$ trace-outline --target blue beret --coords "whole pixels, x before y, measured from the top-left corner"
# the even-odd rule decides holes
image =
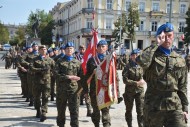
[[[139,54],[140,53],[140,49],[134,49],[133,51],[132,49],[131,55],[135,54]]]
[[[29,46],[26,47],[25,50],[30,49],[28,48],[32,48],[33,47],[29,45]]]
[[[60,49],[57,47],[56,47],[52,49],[53,51],[58,50]]]
[[[101,45],[107,45],[107,41],[103,40],[100,40],[98,44],[97,43],[97,47]]]
[[[170,32],[174,30],[174,28],[172,24],[171,23],[167,23],[162,25],[158,28],[156,35],[157,36],[161,34],[163,32]]]
[[[74,43],[72,42],[67,42],[66,46],[65,44],[65,49],[68,47],[74,47]]]
[[[61,49],[65,49],[65,46],[63,45],[59,48]]]
[[[34,42],[32,43],[32,47],[36,45],[38,45],[38,43]]]
[[[53,52],[52,48],[49,48],[47,52],[49,53]]]

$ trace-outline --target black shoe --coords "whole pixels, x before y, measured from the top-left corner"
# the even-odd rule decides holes
[[[41,112],[42,111],[38,110],[37,109],[36,118],[40,118],[41,116]]]
[[[40,119],[40,122],[43,122],[47,119],[45,115],[42,115]]]
[[[118,99],[118,104],[124,100],[122,99],[124,98],[120,97]]]
[[[54,97],[51,97],[51,101],[54,101]]]
[[[92,111],[90,110],[88,111],[87,112],[87,117],[91,117],[92,113]]]
[[[29,98],[26,98],[25,102],[29,102]]]
[[[24,96],[23,94],[22,98],[26,98],[25,94]]]
[[[31,102],[30,100],[29,106],[33,106],[34,105],[32,100]]]

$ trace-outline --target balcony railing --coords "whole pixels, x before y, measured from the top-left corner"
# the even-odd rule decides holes
[[[64,23],[62,19],[60,19],[57,21],[57,25],[62,26],[63,26],[63,22]]]
[[[81,31],[82,34],[91,34],[92,30],[91,28],[82,28]]]
[[[165,14],[164,13],[163,11],[150,11],[150,17],[154,17],[153,16],[157,17],[157,16],[161,17]]]
[[[83,14],[88,13],[89,14],[94,12],[94,8],[82,8],[82,12]]]

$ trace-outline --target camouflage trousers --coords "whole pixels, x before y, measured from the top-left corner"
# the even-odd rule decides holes
[[[55,97],[55,77],[53,76],[51,76],[51,92],[50,93],[51,97]]]
[[[91,92],[90,91],[90,96],[92,108],[93,108],[93,112],[91,116],[92,122],[94,123],[95,127],[97,126],[98,127],[100,122],[100,111],[102,112],[102,122],[104,127],[108,127],[111,126],[111,121],[109,111],[110,107],[102,108],[104,109],[99,110],[98,105],[97,106],[96,94]]]
[[[50,84],[36,84],[34,85],[33,86],[33,90],[34,104],[36,109],[39,110],[41,107],[42,114],[46,114],[48,109],[48,99],[50,96]],[[42,101],[41,103],[41,99],[42,97]]]
[[[28,95],[30,99],[30,101],[33,101],[33,91],[34,79],[34,75],[33,75],[29,73],[27,73],[27,79],[28,91]]]
[[[21,82],[21,84],[22,94],[26,97],[30,96],[28,95],[28,91],[27,78],[27,74],[19,74]]]
[[[57,120],[57,125],[60,126],[64,126],[66,118],[65,114],[67,105],[67,101],[68,102],[68,106],[70,113],[71,122],[70,123],[71,127],[78,127],[79,125],[78,119],[79,113],[79,97],[77,93],[76,92],[76,91],[69,90],[65,90],[65,88],[63,87],[59,87],[57,88],[56,99],[57,109],[58,113]],[[66,85],[65,87],[67,87]]]
[[[125,92],[123,95],[126,108],[125,118],[128,125],[128,127],[132,127],[132,112],[134,100],[135,100],[136,106],[137,117],[138,125],[139,127],[143,127],[143,113],[144,97],[144,92],[134,93]]]
[[[162,126],[167,127],[187,127],[187,124],[185,122],[184,115],[183,117],[182,111],[178,110],[164,111],[155,111],[145,108],[144,111],[144,127],[164,127]]]

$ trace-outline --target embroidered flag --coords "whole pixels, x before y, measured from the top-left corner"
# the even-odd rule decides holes
[[[106,57],[104,61],[97,66],[95,74],[96,80],[96,94],[98,107],[101,111],[101,109],[109,106],[113,104],[113,103],[117,103],[118,93],[117,88],[118,88],[117,84],[118,85],[116,78],[116,56],[114,52]]]

